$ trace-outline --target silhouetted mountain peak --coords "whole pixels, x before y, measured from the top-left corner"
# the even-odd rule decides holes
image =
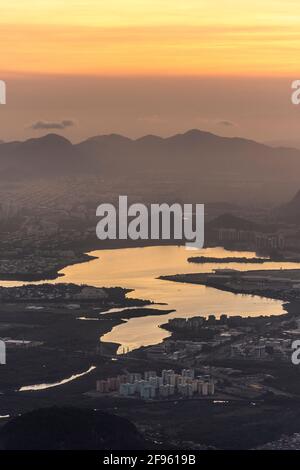
[[[156,143],[160,143],[164,141],[165,139],[159,136],[153,135],[154,134],[150,134],[143,136],[135,140],[136,143],[151,144]]]
[[[191,129],[184,133],[176,134],[168,139],[168,140],[179,141],[194,143],[204,141],[208,139],[212,139],[217,140],[222,138],[209,132],[204,131],[197,129]]]
[[[121,144],[125,142],[131,142],[131,139],[122,135],[113,133],[114,134],[105,134],[91,137],[84,141],[79,144],[80,145],[86,143],[100,143],[98,144],[105,143],[117,143]]]
[[[219,136],[217,136],[209,132],[204,131],[195,128],[195,129],[188,130],[188,131],[180,135],[190,138],[198,138],[210,136],[215,138]]]
[[[72,146],[71,142],[69,140],[62,136],[57,134],[51,133],[44,136],[37,138],[31,138],[21,144],[25,147],[33,147],[31,148],[44,146],[51,147],[61,147]]]

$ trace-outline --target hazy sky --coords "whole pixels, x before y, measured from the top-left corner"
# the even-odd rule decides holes
[[[8,88],[7,105],[0,107],[0,139],[23,138],[53,130],[77,140],[96,133],[120,132],[133,136],[155,132],[164,135],[194,127],[198,127],[225,135],[240,135],[263,140],[298,140],[300,109],[290,104],[290,82],[300,76],[298,57],[300,49],[300,2],[296,0],[37,0],[0,0],[0,28],[1,60],[0,79],[6,79]]]

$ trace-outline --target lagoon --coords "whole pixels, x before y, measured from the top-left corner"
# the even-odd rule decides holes
[[[135,290],[127,295],[132,298],[141,298],[164,304],[157,308],[175,311],[162,316],[148,316],[131,319],[122,324],[117,326],[101,338],[102,341],[120,343],[119,353],[124,348],[131,350],[140,347],[159,343],[165,338],[169,336],[169,332],[158,327],[163,323],[166,323],[168,319],[178,317],[190,317],[198,315],[207,316],[214,313],[218,318],[221,314],[249,316],[272,315],[278,315],[284,313],[282,302],[256,296],[235,294],[200,285],[184,284],[157,279],[159,276],[184,273],[210,272],[214,269],[228,267],[240,270],[250,270],[257,269],[257,265],[244,263],[208,263],[204,265],[188,263],[187,258],[191,256],[207,256],[221,258],[228,257],[243,257],[254,258],[256,253],[227,251],[220,247],[191,250],[183,246],[158,246],[150,247],[104,250],[90,253],[98,258],[87,263],[71,266],[63,270],[64,278],[59,278],[60,282],[86,283],[91,285],[108,287],[119,286]],[[261,265],[258,269],[283,269],[300,268],[300,263],[280,262],[267,262]]]
[[[219,262],[200,264],[188,263],[187,259],[192,256],[202,256],[218,258],[233,257],[240,257],[252,258],[256,256],[254,252],[242,252],[228,251],[221,247],[198,249],[190,249],[183,246],[153,246],[149,247],[113,249],[107,250],[99,250],[89,253],[97,258],[87,262],[67,267],[59,273],[63,275],[50,283],[67,282],[65,283],[87,284],[99,287],[113,287],[118,286],[134,290],[127,297],[145,299],[161,304],[156,308],[175,311],[161,316],[148,316],[137,318],[133,318],[115,327],[100,339],[103,341],[120,343],[119,353],[124,347],[131,350],[140,347],[159,343],[165,338],[169,336],[169,332],[160,328],[161,324],[166,323],[168,319],[178,317],[207,316],[211,314],[218,316],[222,314],[247,316],[272,315],[278,315],[284,313],[283,302],[256,296],[235,294],[204,286],[180,283],[158,279],[159,276],[189,273],[210,272],[218,268],[227,268],[242,270],[257,270],[257,264],[228,262],[228,263]],[[259,269],[300,269],[300,263],[286,262],[270,262],[259,265]],[[20,282],[2,281],[0,285],[9,286],[25,284]],[[115,310],[111,308],[110,313]]]

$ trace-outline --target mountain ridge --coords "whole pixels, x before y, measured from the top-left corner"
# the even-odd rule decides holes
[[[133,139],[117,134],[93,136],[78,143],[74,143],[59,134],[47,134],[40,137],[28,139],[23,142],[10,142],[0,143],[0,180],[7,179],[49,178],[66,175],[98,175],[105,179],[131,181],[132,189],[136,183],[149,188],[151,184],[159,187],[159,192],[163,194],[165,188],[179,196],[183,195],[190,199],[235,202],[237,197],[242,199],[270,201],[276,203],[292,196],[299,189],[300,173],[300,150],[285,148],[274,148],[255,141],[238,137],[224,137],[196,129],[192,129],[186,132],[175,134],[169,137],[149,135]]]

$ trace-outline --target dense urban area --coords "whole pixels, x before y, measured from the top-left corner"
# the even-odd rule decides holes
[[[95,210],[97,187],[101,182],[101,197],[114,201],[112,194],[98,178],[91,177],[89,186],[74,178],[72,182],[58,180],[56,189],[35,183],[29,191],[26,187],[10,188],[0,206],[0,278],[4,281],[15,281],[21,285],[0,288],[0,334],[6,345],[7,364],[1,366],[1,395],[0,424],[2,428],[19,414],[54,405],[100,409],[133,422],[141,436],[158,448],[195,449],[241,448],[299,448],[299,370],[291,361],[293,341],[300,337],[300,272],[296,265],[300,260],[300,229],[292,213],[300,198],[299,193],[283,211],[286,221],[275,211],[231,207],[230,214],[216,204],[207,205],[205,242],[207,247],[222,246],[229,250],[254,252],[256,257],[246,259],[242,256],[220,258],[187,256],[187,263],[195,265],[195,274],[163,275],[161,282],[166,280],[203,285],[228,292],[281,300],[284,304],[285,314],[271,316],[263,314],[257,317],[238,315],[207,315],[203,311],[190,318],[175,317],[165,321],[166,308],[154,304],[148,299],[135,299],[128,296],[129,290],[118,286],[112,288],[64,283],[60,272],[67,266],[90,262],[95,258],[87,252],[98,249],[116,247],[109,242],[100,247],[95,235]],[[124,347],[120,352],[118,344],[101,341],[101,337],[129,319],[149,316],[161,316],[160,328],[169,333],[161,343],[130,350]],[[259,269],[265,262],[291,262],[291,269]],[[238,271],[230,263],[257,264],[255,270]],[[210,263],[223,265],[213,271],[197,273],[197,266],[204,267]],[[59,278],[59,283],[52,284],[46,281]],[[150,199],[145,194],[142,201],[147,204]],[[146,245],[137,241],[134,246]]]

